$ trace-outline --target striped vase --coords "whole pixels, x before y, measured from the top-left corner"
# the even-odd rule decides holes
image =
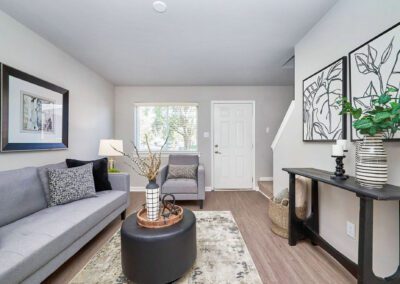
[[[381,188],[387,183],[388,174],[387,155],[383,145],[383,134],[378,134],[374,136],[365,136],[363,141],[357,146],[358,153],[356,153],[356,177],[358,182],[363,186],[371,188]]]

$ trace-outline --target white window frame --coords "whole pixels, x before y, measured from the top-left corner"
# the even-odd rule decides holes
[[[138,133],[139,129],[138,124],[138,119],[137,117],[138,113],[137,108],[143,106],[171,106],[175,105],[182,106],[195,106],[197,109],[196,115],[197,127],[197,133],[196,138],[197,150],[195,151],[188,150],[176,151],[171,151],[163,150],[162,156],[167,156],[170,154],[196,154],[200,156],[199,147],[199,104],[196,102],[160,102],[152,103],[148,102],[142,103],[143,102],[139,103],[135,103],[134,106],[134,135],[133,140],[136,145],[138,145],[138,140],[137,140],[139,136]],[[149,152],[146,150],[139,150],[138,152],[141,154],[145,154]]]

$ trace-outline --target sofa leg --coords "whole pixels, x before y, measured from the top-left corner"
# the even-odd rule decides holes
[[[126,216],[126,210],[124,210],[121,214],[121,220],[125,220]]]
[[[200,209],[203,209],[204,200],[201,200],[199,201],[200,205]]]

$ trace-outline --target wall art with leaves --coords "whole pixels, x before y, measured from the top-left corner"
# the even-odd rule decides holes
[[[307,78],[303,82],[303,141],[333,141],[346,138],[346,120],[344,115],[340,115],[341,108],[336,102],[340,99],[346,97],[346,56],[327,66]]]
[[[350,67],[350,100],[353,106],[364,110],[372,108],[374,99],[376,99],[388,89],[393,87],[399,90],[400,86],[400,22],[398,24],[385,31],[362,45],[358,47],[349,53]],[[396,140],[400,139],[400,133],[392,134],[388,132],[384,134],[386,140]],[[353,141],[362,139],[362,135],[359,134],[353,126],[350,134]],[[400,91],[395,92],[390,94],[399,100],[400,95]]]

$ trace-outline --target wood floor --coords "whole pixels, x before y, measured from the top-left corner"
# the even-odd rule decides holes
[[[331,257],[318,247],[314,247],[308,242],[304,241],[293,247],[288,246],[287,241],[273,234],[270,230],[270,223],[267,217],[268,201],[260,192],[234,192],[207,192],[203,210],[227,210],[231,211],[237,223],[260,275],[264,283],[274,283],[291,284],[332,283],[336,284],[347,283],[356,283],[356,279]],[[121,224],[121,220],[115,220],[94,239],[45,281],[45,283],[68,283],[83,267],[90,259],[119,228]],[[131,193],[132,206],[128,209],[130,214],[144,202],[144,193]],[[186,202],[181,204],[193,210],[200,210],[196,202]]]

